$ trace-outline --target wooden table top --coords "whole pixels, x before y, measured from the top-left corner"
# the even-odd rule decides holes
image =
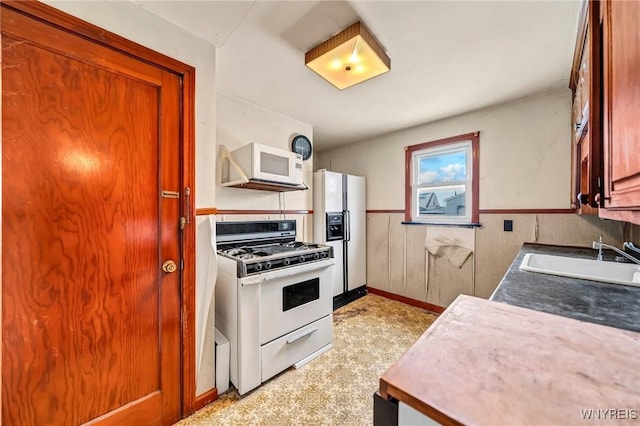
[[[386,371],[380,380],[380,392],[383,398],[394,397],[442,424],[493,425],[613,424],[640,424],[640,334],[463,295],[457,299],[399,360]]]

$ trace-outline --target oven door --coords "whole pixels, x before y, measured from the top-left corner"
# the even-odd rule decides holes
[[[319,261],[276,270],[243,279],[243,285],[253,285],[254,282],[260,286],[261,344],[265,344],[332,313],[332,296],[331,269],[334,263],[333,259]]]

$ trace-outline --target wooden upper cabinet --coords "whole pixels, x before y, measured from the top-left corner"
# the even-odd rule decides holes
[[[603,99],[604,135],[603,151],[604,159],[604,204],[599,213],[601,217],[621,220],[640,224],[640,29],[640,1],[620,1],[604,0],[602,4],[603,32],[603,71],[604,95]]]
[[[600,191],[599,179],[602,175],[601,134],[600,63],[600,24],[599,3],[595,1],[584,1],[580,14],[580,24],[576,42],[570,84],[573,93],[572,112],[572,161],[571,206],[578,208],[578,213],[597,214],[597,195]]]

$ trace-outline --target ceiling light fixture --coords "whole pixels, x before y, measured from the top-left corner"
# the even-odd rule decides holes
[[[380,44],[361,22],[357,22],[305,53],[305,65],[340,90],[344,89],[390,71],[390,59]]]

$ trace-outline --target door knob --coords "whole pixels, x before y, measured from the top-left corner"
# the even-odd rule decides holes
[[[166,260],[162,265],[162,270],[167,273],[171,273],[175,272],[177,268],[176,263],[172,260]]]

